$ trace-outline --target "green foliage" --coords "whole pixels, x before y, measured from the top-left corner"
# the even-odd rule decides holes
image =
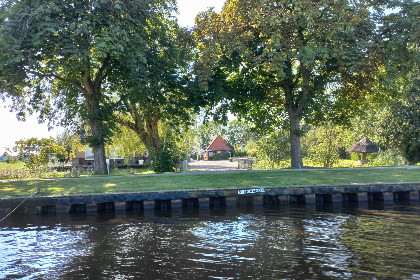
[[[361,153],[353,152],[348,153],[350,154],[350,159],[354,161],[358,161],[362,159],[362,155]]]
[[[195,128],[186,125],[182,125],[180,129],[173,132],[173,136],[175,143],[176,149],[175,153],[179,155],[181,160],[186,160],[192,157],[196,154],[200,154],[200,149],[199,145],[196,140],[198,136],[197,137],[197,132]]]
[[[400,166],[405,165],[408,163],[407,162],[404,158],[398,151],[392,150],[391,149],[386,151],[382,151],[378,154],[373,154],[375,155],[368,156],[369,163],[365,164],[366,167],[373,166],[371,167],[386,166]]]
[[[27,140],[22,140],[16,141],[15,146],[12,151],[18,154],[18,156],[12,160],[16,161],[19,160],[24,162],[27,167],[34,171],[42,165],[46,165],[50,162],[57,162],[58,160],[62,160],[66,158],[67,152],[65,148],[57,144],[53,138],[45,138],[39,139],[35,138],[31,138]]]
[[[67,152],[66,159],[66,160],[70,160],[75,155],[72,155],[72,138],[76,137],[76,135],[75,135],[68,130],[65,130],[65,131],[59,134],[57,134],[56,139],[57,144],[65,148],[66,152]]]
[[[39,112],[41,120],[76,126],[82,123],[90,125],[90,134],[84,137],[95,150],[95,173],[102,174],[106,173],[104,144],[110,140],[115,122],[113,112],[116,106],[115,92],[110,91],[112,83],[121,82],[119,73],[124,72],[120,61],[128,61],[127,57],[141,62],[145,60],[148,43],[149,31],[159,19],[161,14],[170,14],[174,7],[172,1],[158,0],[140,0],[112,2],[97,0],[92,1],[40,0],[5,1],[0,8],[0,96],[10,98],[13,102],[13,107],[23,119],[26,113]]]
[[[249,141],[245,147],[246,152],[248,157],[257,157],[258,148],[258,144],[257,141]]]
[[[94,173],[92,168],[78,167],[72,167],[69,171],[64,174],[64,177],[77,178],[84,176],[89,176],[94,174]]]
[[[31,168],[27,167],[23,164],[19,164],[22,162],[18,162],[16,163],[8,164],[5,166],[0,163],[0,180],[17,180],[26,179],[49,178],[58,178],[63,176],[63,172],[58,172],[57,170],[50,168],[46,166],[40,166]]]
[[[213,160],[221,160],[222,158],[222,153],[214,153],[212,157]]]
[[[235,151],[238,148],[243,149],[249,141],[254,140],[258,140],[260,136],[259,134],[253,131],[252,130],[249,126],[245,125],[244,123],[237,120],[233,120],[228,123],[226,128],[224,132],[223,133],[223,138],[233,147],[235,147]]]
[[[305,143],[304,145],[307,149],[307,155],[308,159],[316,165],[320,165],[327,168],[337,165],[339,160],[340,152],[343,148],[342,144],[343,130],[336,126],[332,124],[326,124],[326,125],[314,128],[308,131],[304,138]]]
[[[420,162],[420,82],[420,78],[418,76],[408,84],[407,83],[408,89],[404,90],[405,94],[401,99],[394,102],[389,106],[389,113],[382,121],[381,126],[382,130],[382,134],[389,144],[399,150],[403,157],[407,160],[409,164],[415,164]]]
[[[282,161],[286,160],[290,155],[290,144],[288,135],[284,130],[280,130],[274,132],[267,136],[262,138],[258,141],[256,146],[257,152],[256,151],[257,163],[257,167],[263,167],[260,165],[268,166],[271,170],[279,167]]]
[[[27,168],[18,169],[12,168],[2,168],[0,171],[0,178],[1,180],[14,179],[26,179],[31,177],[31,171]]]
[[[291,152],[292,167],[302,163],[299,146],[300,130],[299,124],[302,119],[311,124],[318,124],[327,120],[348,124],[350,118],[355,115],[376,91],[378,72],[383,71],[385,56],[384,49],[388,48],[387,44],[398,38],[400,46],[406,47],[415,34],[411,29],[401,28],[405,36],[400,37],[398,32],[393,32],[396,18],[404,22],[404,15],[410,11],[412,27],[415,22],[414,13],[406,7],[415,8],[413,1],[385,1],[368,3],[357,1],[311,1],[307,0],[277,1],[260,0],[256,1],[228,0],[219,14],[210,9],[197,16],[195,33],[199,51],[199,59],[195,66],[200,86],[209,93],[205,96],[210,104],[216,105],[215,116],[222,115],[230,111],[255,125],[269,131],[278,127],[288,125],[291,138]],[[387,13],[386,24],[387,28],[382,29],[386,7],[392,5],[394,13]],[[413,57],[408,53],[398,52],[409,60]],[[394,74],[389,67],[390,75]]]
[[[119,61],[120,70],[111,88],[119,93],[120,105],[114,113],[119,123],[135,132],[147,150],[160,150],[160,138],[162,134],[159,130],[162,123],[169,125],[175,130],[185,131],[185,127],[190,123],[195,107],[189,98],[190,84],[192,79],[190,68],[193,46],[193,39],[191,33],[187,30],[180,27],[169,12],[153,19],[147,29],[148,37],[144,40],[148,42],[143,48],[144,56],[141,60],[135,56],[127,56]],[[190,151],[190,146],[184,148]]]
[[[106,148],[108,157],[112,153],[116,152],[119,156],[123,156],[125,160],[125,163],[129,163],[129,160],[135,155],[140,156],[145,155],[145,147],[143,143],[136,134],[133,130],[131,130],[124,126],[119,125],[117,130],[111,139],[112,143],[108,144]]]
[[[175,167],[175,163],[174,159],[175,155],[173,152],[173,147],[170,143],[166,143],[162,146],[161,151],[157,152],[156,150],[151,151],[151,157],[153,161],[152,168],[154,172],[158,173],[171,172],[173,171]]]
[[[224,160],[228,160],[231,156],[229,152],[223,152],[222,159]]]
[[[234,145],[234,156],[237,157],[245,157],[247,156],[247,152],[246,147],[245,147],[241,149],[238,145]]]

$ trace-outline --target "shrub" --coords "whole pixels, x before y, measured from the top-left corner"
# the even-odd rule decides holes
[[[51,169],[45,166],[44,167],[40,167],[31,169],[26,167],[18,169],[9,168],[5,168],[0,170],[0,180],[21,179],[44,178],[56,178],[61,177],[62,173],[60,173],[53,169]]]
[[[364,166],[370,166],[374,167],[379,166],[399,166],[407,164],[407,162],[401,154],[394,150],[388,150],[386,151],[381,152],[378,154],[373,154],[368,156],[368,159],[371,161]]]
[[[215,153],[214,155],[213,153],[212,159],[215,160],[219,160],[223,157],[221,157],[221,153]]]
[[[228,152],[224,152],[222,157],[224,160],[228,160],[230,157],[230,153]]]
[[[287,133],[281,130],[274,132],[267,137],[263,137],[257,142],[256,147],[257,149],[256,154],[259,164],[257,162],[257,166],[259,166],[263,169],[275,169],[282,165],[282,161],[289,159],[290,155],[290,145],[289,138]],[[250,151],[250,149],[247,150]]]
[[[303,141],[305,141],[306,153],[309,160],[315,165],[324,167],[328,168],[338,164],[339,160],[340,154],[343,150],[342,143],[343,143],[342,136],[342,129],[332,124],[325,124],[325,125],[314,128],[308,131]]]
[[[266,160],[258,160],[254,163],[253,168],[254,169],[261,170],[265,170],[282,169],[290,167],[290,161],[284,160],[281,161],[273,164],[273,162]]]
[[[154,172],[159,173],[167,172],[171,172],[174,170],[175,166],[174,155],[172,151],[168,145],[164,145],[161,150],[161,152],[153,151],[152,150],[151,155],[153,162],[152,168]]]

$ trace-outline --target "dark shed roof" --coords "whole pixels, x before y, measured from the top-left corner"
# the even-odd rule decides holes
[[[353,152],[372,153],[377,152],[379,151],[379,147],[372,142],[366,137],[352,145],[350,148],[346,149],[346,152]]]

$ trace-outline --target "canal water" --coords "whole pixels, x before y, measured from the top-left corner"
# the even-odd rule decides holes
[[[176,207],[170,212],[155,212],[147,209],[143,212],[129,214],[124,211],[101,215],[89,212],[85,215],[75,216],[60,214],[47,216],[14,214],[0,223],[0,279],[420,279],[420,203],[413,202],[406,204],[385,203],[375,207],[365,204],[345,206],[338,204],[324,206],[308,205],[282,205],[269,209],[258,206],[215,210],[203,209],[186,211]]]

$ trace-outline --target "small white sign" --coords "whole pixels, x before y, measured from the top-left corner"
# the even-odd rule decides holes
[[[259,193],[263,193],[265,192],[264,188],[258,188],[254,189],[250,189],[242,190],[238,190],[238,194],[250,194]]]

